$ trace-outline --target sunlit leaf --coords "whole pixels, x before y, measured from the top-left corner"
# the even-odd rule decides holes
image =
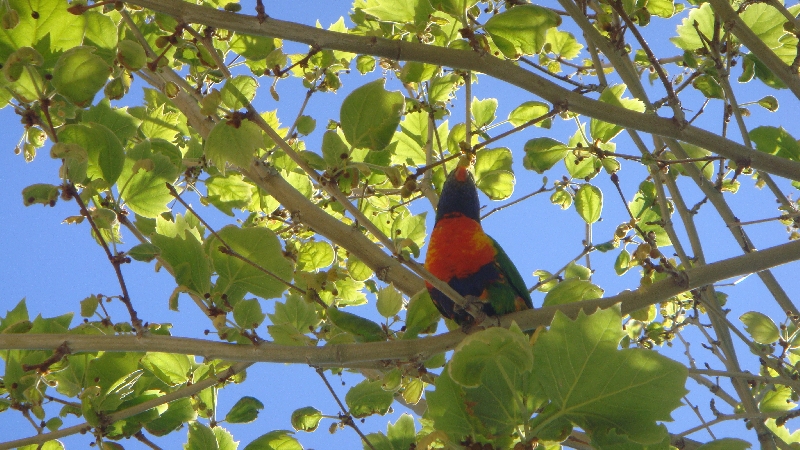
[[[484,29],[492,38],[495,44],[507,58],[516,59],[521,56],[538,53],[542,48],[545,42],[547,30],[560,24],[562,19],[550,9],[530,4],[524,4],[509,9],[499,14],[493,16],[485,22]]]
[[[389,92],[384,87],[384,80],[380,79],[362,86],[353,91],[342,103],[340,113],[342,130],[349,143],[354,147],[362,147],[374,150],[380,150],[388,145],[400,121],[400,116],[404,103],[404,96],[399,91]]]
[[[656,421],[671,420],[670,413],[682,404],[681,399],[687,392],[684,387],[688,373],[684,366],[654,352],[641,349],[618,350],[618,344],[623,335],[619,306],[605,309],[588,316],[582,311],[574,321],[558,312],[549,330],[540,336],[534,349],[534,378],[539,381],[553,403],[553,413],[565,417],[583,429],[592,432],[615,429],[636,443],[651,444],[663,439],[663,431]],[[650,401],[641,403],[639,395],[644,395]]]

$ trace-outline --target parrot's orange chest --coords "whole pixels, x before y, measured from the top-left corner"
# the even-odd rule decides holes
[[[496,255],[492,240],[483,231],[479,223],[458,213],[441,219],[435,226],[430,239],[425,264],[426,269],[438,278],[446,282],[454,277],[465,278],[476,273],[485,265],[493,261]]]

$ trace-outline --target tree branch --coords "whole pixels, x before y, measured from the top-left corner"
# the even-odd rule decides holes
[[[622,126],[691,143],[736,161],[739,166],[752,167],[800,182],[800,163],[765,153],[751,150],[740,144],[705,130],[647,113],[639,113],[585,97],[579,93],[573,92],[520,67],[513,62],[499,59],[485,54],[388,39],[344,34],[279,20],[268,18],[260,24],[256,17],[232,13],[192,4],[178,0],[127,0],[127,2],[173,16],[180,22],[196,23],[253,35],[275,37],[308,44],[315,48],[330,49],[367,54],[405,61],[416,61],[484,73],[537,95],[555,105],[565,106],[571,111]]]
[[[318,366],[357,367],[360,363],[384,360],[424,360],[436,354],[451,350],[467,335],[461,329],[425,339],[330,345],[319,347],[288,346],[266,343],[256,346],[232,344],[195,339],[161,336],[86,336],[67,334],[0,334],[0,349],[48,350],[53,349],[66,342],[71,352],[101,351],[124,352],[151,351],[200,355],[207,358],[246,362],[270,362],[308,364]],[[623,314],[666,300],[685,291],[708,285],[720,280],[764,269],[800,259],[800,240],[710,264],[686,271],[682,280],[668,278],[636,291],[626,291],[611,297],[517,312],[500,317],[499,324],[507,328],[514,321],[524,330],[549,325],[557,311],[574,318],[581,310],[588,313],[620,303]]]

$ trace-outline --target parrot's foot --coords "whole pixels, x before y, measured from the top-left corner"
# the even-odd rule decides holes
[[[472,320],[462,325],[463,330],[467,332],[470,330],[486,328],[499,325],[499,319],[486,314],[483,308],[486,303],[476,296],[469,295],[464,298],[467,302],[464,308],[465,311],[471,316]]]

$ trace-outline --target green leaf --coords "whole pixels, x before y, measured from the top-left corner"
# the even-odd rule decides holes
[[[385,340],[386,334],[380,325],[370,320],[357,315],[342,311],[335,307],[331,307],[327,309],[328,317],[332,323],[341,329],[356,336],[356,340],[366,342],[375,342]]]
[[[155,218],[164,212],[169,211],[167,204],[175,200],[165,183],[174,183],[179,175],[178,168],[172,164],[168,156],[159,153],[153,154],[149,152],[141,154],[142,159],[126,158],[123,169],[119,177],[121,198],[125,201],[125,205],[140,216],[148,218]]]
[[[34,184],[23,189],[22,193],[23,203],[26,207],[37,203],[45,205],[54,206],[60,194],[59,187],[57,186],[46,184]]]
[[[80,313],[82,317],[91,317],[94,315],[99,304],[99,300],[97,296],[92,295],[80,301],[81,313]]]
[[[722,99],[725,97],[724,92],[718,81],[711,75],[704,74],[699,76],[693,80],[692,85],[695,89],[699,90],[706,98],[711,98]]]
[[[621,327],[621,313],[617,305],[587,316],[582,310],[574,322],[558,311],[550,329],[540,336],[534,348],[534,361],[533,376],[540,384],[552,402],[552,417],[564,417],[590,434],[616,429],[616,433],[625,434],[633,441],[642,444],[653,444],[663,439],[663,429],[656,421],[671,420],[670,412],[681,405],[681,399],[687,392],[684,387],[688,371],[683,365],[651,351],[640,349],[617,350],[620,340],[625,334]],[[648,402],[642,402],[640,398],[647,398]]]
[[[787,20],[778,9],[766,4],[755,4],[749,6],[742,12],[740,16],[742,20],[752,31],[761,40],[770,48],[774,49],[781,46],[780,40],[786,33],[784,26]]]
[[[658,427],[661,439],[654,437],[656,441],[652,444],[644,445],[633,441],[627,436],[614,429],[597,432],[591,434],[591,445],[595,448],[602,449],[637,450],[641,449],[654,450],[670,450],[673,448],[670,444],[670,436],[663,424]]]
[[[387,435],[391,444],[392,444],[393,449],[405,449],[410,448],[415,443],[416,433],[414,422],[414,418],[409,413],[403,413],[394,424],[389,423],[387,426]]]
[[[441,316],[438,310],[435,306],[427,290],[425,289],[416,294],[411,298],[407,307],[406,318],[406,328],[403,339],[414,339],[421,333],[431,333],[435,332],[437,324],[441,320]]]
[[[529,101],[523,103],[519,106],[509,113],[508,120],[513,126],[518,127],[530,121],[546,115],[550,111],[550,107],[545,103],[534,101]],[[545,128],[550,128],[552,121],[549,117],[536,123],[535,126]]]
[[[587,224],[591,224],[599,220],[601,215],[603,204],[603,197],[602,192],[598,187],[588,184],[582,184],[575,194],[575,209]]]
[[[291,282],[293,273],[293,264],[284,256],[281,243],[273,232],[265,228],[241,228],[230,225],[218,230],[219,239],[210,236],[205,245],[208,254],[218,275],[216,290],[221,293],[229,291],[245,291],[266,299],[279,297],[287,288],[285,282]],[[218,248],[223,244],[218,240],[221,239],[237,253],[272,274],[272,276],[238,258],[222,253]]]
[[[343,167],[350,154],[350,150],[339,134],[333,131],[328,131],[323,134],[322,145],[321,144],[323,157],[329,167]]]
[[[551,306],[593,299],[602,298],[604,290],[588,281],[581,280],[576,278],[572,278],[563,281],[559,283],[547,293],[543,301],[543,306]]]
[[[151,242],[160,248],[162,259],[171,267],[179,286],[185,286],[201,296],[211,291],[211,270],[210,263],[198,239],[191,233],[180,232],[179,235],[169,237],[161,234],[154,234],[151,238]]]
[[[800,442],[800,430],[796,430],[792,432],[782,423],[779,427],[776,423],[776,419],[767,419],[765,422],[768,429],[785,442],[791,444]]]
[[[380,21],[399,23],[412,23],[427,24],[428,16],[434,11],[428,0],[376,0],[370,4],[376,5],[364,9],[365,12],[376,17]]]
[[[642,112],[646,109],[644,103],[637,99],[623,98],[622,95],[627,88],[623,83],[618,85],[609,86],[602,92],[598,100],[605,103],[638,112]],[[590,131],[592,138],[606,143],[622,131],[623,127],[596,119],[591,119],[590,124]]]
[[[234,441],[232,434],[218,424],[213,430],[215,436],[218,444],[219,450],[237,450],[239,441]]]
[[[230,174],[226,176],[211,176],[205,181],[208,192],[207,201],[229,216],[234,217],[233,208],[243,209],[251,203],[255,187],[244,181],[242,174]]]
[[[418,83],[430,80],[435,75],[440,71],[439,66],[413,61],[409,61],[404,64],[399,74],[399,79],[405,83]]]
[[[482,100],[475,98],[472,102],[472,112],[475,128],[481,128],[490,124],[494,121],[498,103],[497,98],[489,98]]]
[[[52,77],[52,82],[59,93],[80,107],[89,105],[98,91],[104,86],[111,73],[111,68],[101,57],[94,54],[94,47],[79,46],[69,50],[60,56],[53,70]]]
[[[575,278],[583,280],[590,280],[592,272],[592,270],[585,266],[577,264],[574,261],[569,263],[566,267],[564,271],[564,279],[568,279]]]
[[[308,406],[295,410],[291,416],[291,422],[294,430],[312,432],[316,430],[323,416],[321,412],[314,407]]]
[[[403,298],[401,293],[391,284],[390,284],[378,290],[376,305],[378,311],[381,316],[388,318],[395,316],[402,309],[403,303]]]
[[[188,438],[186,444],[184,444],[184,450],[217,450],[219,449],[216,437],[210,427],[198,422],[189,423],[188,432]]]
[[[771,112],[775,112],[778,110],[779,106],[778,100],[773,96],[769,95],[762,98],[757,102],[758,104]]]
[[[432,103],[439,102],[445,102],[453,96],[455,88],[463,82],[463,78],[456,74],[451,73],[444,75],[435,77],[431,80],[429,89],[428,90],[428,98]]]
[[[405,450],[414,448],[416,437],[416,432],[414,424],[414,418],[410,415],[404,412],[394,424],[388,422],[386,435],[380,432],[367,435],[367,439],[371,445],[363,444],[363,450]]]
[[[458,345],[448,366],[449,373],[452,380],[464,387],[479,387],[484,369],[489,366],[501,364],[501,358],[514,365],[518,371],[530,371],[533,363],[533,354],[524,334],[520,332],[498,327],[495,327],[471,334]]]
[[[255,156],[255,151],[263,145],[263,139],[260,128],[255,124],[247,120],[243,120],[237,125],[219,122],[211,130],[205,142],[204,150],[207,157],[224,173],[226,163],[230,163],[247,169]]]
[[[349,273],[352,278],[357,281],[365,281],[371,277],[374,271],[362,261],[354,255],[350,254],[347,260],[346,266]]]
[[[86,179],[88,167],[88,152],[81,146],[77,144],[58,142],[51,147],[50,157],[57,159],[62,159],[64,164],[63,169],[66,169],[66,176],[75,183],[84,183]]]
[[[574,58],[579,55],[583,45],[577,41],[572,33],[567,32],[556,29],[549,29],[547,32],[545,48],[549,53],[553,53],[561,58],[569,60]],[[650,4],[654,2],[650,0]]]
[[[236,303],[233,309],[233,316],[236,323],[243,328],[250,329],[255,329],[262,323],[266,316],[263,312],[260,303],[257,299],[251,299],[247,300],[241,300]]]
[[[661,247],[671,245],[669,237],[661,224],[663,219],[662,212],[656,198],[656,192],[654,184],[648,181],[640,183],[639,190],[629,204],[629,208],[634,217],[639,220],[638,224],[640,229],[646,233],[652,231],[655,235],[658,246]],[[666,212],[667,217],[672,211],[670,210]]]
[[[59,441],[55,440],[45,442],[44,444],[32,444],[25,446],[17,447],[17,450],[64,450],[65,448],[63,444]],[[115,450],[114,448],[110,450]]]
[[[732,438],[724,438],[722,439],[718,439],[704,444],[696,448],[696,450],[745,450],[750,448],[753,446],[748,442],[740,439]]]
[[[191,369],[193,363],[187,355],[183,354],[153,352],[149,352],[141,360],[141,365],[169,386],[176,386],[187,382]]]
[[[83,113],[82,118],[84,122],[93,122],[104,126],[117,136],[121,143],[129,139],[135,136],[141,121],[128,113],[126,108],[112,108],[108,99],[103,99]]]
[[[263,36],[257,36],[238,33],[231,40],[230,49],[249,60],[263,60],[280,45],[280,41],[274,38]]]
[[[744,323],[746,332],[752,337],[754,341],[760,344],[771,344],[777,341],[780,337],[780,331],[771,318],[759,312],[751,311],[743,314],[739,319]]]
[[[417,215],[413,215],[405,209],[404,212],[397,215],[392,224],[391,233],[396,242],[405,239],[410,239],[419,247],[423,246],[426,235],[426,223],[427,211]]]
[[[30,321],[25,299],[22,299],[12,310],[6,311],[6,315],[4,317],[0,317],[0,332],[5,332],[12,326],[20,323]]]
[[[754,55],[751,52],[745,55],[744,61],[745,69],[752,64],[755,77],[762,81],[766,85],[774,89],[784,89],[788,86],[769,68]]]
[[[117,48],[117,58],[120,64],[121,64],[130,71],[137,71],[144,67],[147,62],[147,56],[143,46],[139,42],[132,40],[126,39],[119,41]]]
[[[385,80],[379,79],[356,89],[346,97],[342,103],[340,114],[341,128],[348,142],[354,147],[375,150],[381,150],[389,144],[400,121],[404,105],[404,96],[398,91],[389,92],[384,87]]]
[[[102,394],[116,394],[120,405],[123,397],[133,393],[133,388],[136,382],[143,372],[139,367],[139,360],[145,355],[141,353],[111,353],[107,352],[90,360],[85,375],[88,380],[92,380],[92,384],[99,387]]]
[[[258,82],[252,77],[243,75],[239,75],[227,80],[225,84],[220,91],[222,99],[222,103],[229,108],[233,110],[238,110],[243,108],[251,102],[255,97],[258,86]]]
[[[497,149],[482,149],[478,151],[476,155],[475,172],[476,184],[478,188],[493,200],[500,200],[505,199],[511,196],[514,190],[515,180],[512,170],[512,158],[511,151],[506,148],[499,148]]]
[[[303,244],[300,248],[297,257],[297,269],[300,270],[310,272],[330,266],[334,261],[335,256],[333,247],[327,242],[310,241]]]
[[[618,256],[615,261],[614,266],[615,271],[617,275],[621,275],[625,273],[629,270],[630,266],[631,256],[627,250],[623,249]]]
[[[353,417],[360,418],[375,414],[383,415],[387,413],[395,397],[392,392],[383,390],[381,380],[374,381],[364,380],[349,390],[345,397],[345,402]]]
[[[473,7],[479,0],[432,0],[431,5],[435,8],[439,9],[458,18],[462,17],[465,11]]]
[[[673,0],[648,0],[647,4],[646,2],[648,12],[653,15],[664,18],[670,18],[675,14],[676,10]]]
[[[312,116],[303,115],[298,118],[296,128],[299,133],[303,135],[307,135],[311,134],[314,130],[316,126],[316,120],[311,117]]]
[[[764,126],[760,126],[750,131],[749,136],[756,146],[757,150],[784,158],[796,161],[800,161],[800,145],[794,137],[782,127]]]
[[[359,55],[356,60],[356,65],[357,69],[362,75],[373,71],[376,66],[376,62],[374,57],[370,55]]]
[[[777,386],[767,392],[759,403],[759,410],[764,413],[776,412],[780,413],[789,411],[795,408],[797,405],[792,399],[793,393],[791,388],[787,386]]]
[[[709,40],[714,36],[714,13],[709,3],[704,3],[699,8],[693,9],[689,12],[688,16],[682,20],[681,24],[677,28],[678,37],[669,38],[676,46],[684,50],[693,51],[704,47],[703,41],[698,34],[698,31]],[[695,23],[697,23],[697,28],[695,28]]]
[[[473,419],[473,413],[467,409],[464,399],[465,395],[462,387],[451,379],[448,370],[443,370],[441,374],[435,381],[435,390],[428,392],[426,396],[428,407],[425,417],[433,420],[435,429],[443,431],[452,437],[458,442],[465,436],[475,436],[481,434],[477,423]]]
[[[66,10],[70,5],[65,2],[50,0],[29,1],[23,0],[10,0],[7,5],[18,13],[19,23],[12,29],[8,30],[4,29],[0,34],[0,60],[4,62],[11,52],[22,47],[36,47],[48,52],[45,64],[51,67],[59,52],[80,45],[83,39],[85,28],[85,18],[71,14]]]
[[[400,125],[401,131],[395,133],[392,140],[394,147],[394,153],[392,156],[392,162],[397,164],[416,165],[425,165],[426,158],[424,149],[427,141],[428,119],[427,114],[420,112],[413,112],[406,115]]]
[[[197,415],[193,407],[189,398],[181,398],[168,404],[168,409],[163,413],[158,418],[144,424],[146,430],[150,433],[156,436],[163,436],[175,430],[180,427],[185,423],[196,419]]]
[[[84,37],[84,44],[93,46],[98,56],[102,58],[106,63],[110,64],[115,60],[118,41],[118,35],[116,23],[111,17],[94,10],[83,13],[86,29]]]
[[[69,144],[77,144],[87,151],[88,157],[87,176],[91,179],[102,178],[111,185],[115,183],[122,172],[125,161],[125,156],[121,142],[111,130],[97,122],[87,124],[70,124],[63,127],[58,133],[58,139],[60,143]]]
[[[303,450],[302,446],[295,438],[290,435],[294,434],[290,431],[284,430],[277,430],[264,434],[247,445],[243,450]]]
[[[526,4],[513,7],[499,14],[493,16],[485,23],[484,28],[500,51],[508,58],[516,59],[523,55],[539,54],[545,42],[547,30],[560,24],[562,19],[550,9],[530,4]]]
[[[271,321],[275,324],[279,324],[288,323],[298,330],[308,331],[310,327],[316,326],[320,320],[317,315],[314,305],[302,299],[299,295],[293,294],[287,295],[286,303],[278,302],[275,303],[275,313],[269,315]]]
[[[239,399],[227,414],[224,419],[229,423],[249,423],[255,421],[257,418],[260,410],[264,409],[264,404],[254,397],[246,396]]]
[[[524,149],[526,154],[523,160],[523,164],[526,169],[535,171],[540,174],[551,168],[559,161],[565,158],[569,151],[564,144],[551,138],[544,137],[542,138],[535,138],[526,142]]]

